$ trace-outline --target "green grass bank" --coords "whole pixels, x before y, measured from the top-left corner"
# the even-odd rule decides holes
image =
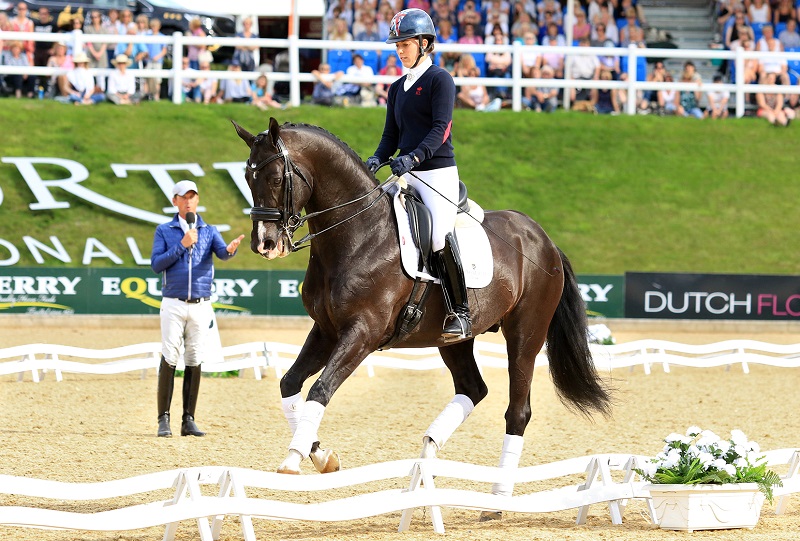
[[[561,112],[551,115],[505,111],[489,114],[456,110],[452,133],[460,171],[473,199],[487,209],[517,209],[535,218],[571,259],[579,274],[635,271],[800,274],[796,225],[800,188],[796,176],[800,128],[779,129],[753,118],[710,122],[679,118],[593,116]],[[232,118],[253,133],[267,128],[269,115],[246,105],[207,106],[149,102],[137,107],[71,107],[52,102],[0,100],[0,157],[53,157],[77,161],[86,167],[90,175],[81,185],[108,197],[158,214],[167,201],[148,172],[130,172],[126,178],[116,177],[110,164],[199,164],[205,173],[202,177],[176,171],[173,179],[190,178],[200,183],[206,221],[233,225],[226,239],[243,232],[249,236],[250,220],[241,211],[247,205],[224,170],[213,168],[213,163],[244,161],[249,153],[228,122]],[[57,200],[70,202],[70,210],[28,210],[35,198],[14,165],[0,162],[0,238],[20,248],[20,266],[38,266],[21,239],[27,235],[45,243],[56,234],[73,259],[69,266],[80,266],[86,237],[93,236],[123,258],[123,266],[136,266],[124,239],[131,235],[148,256],[154,227],[102,210],[55,187],[51,191]],[[330,109],[308,106],[273,113],[279,121],[317,124],[331,131],[366,159],[375,149],[383,129],[383,109]],[[268,263],[245,250],[225,268],[297,269],[305,267],[307,251]],[[60,167],[42,166],[37,168],[44,179],[62,179],[66,172]],[[65,266],[51,257],[47,265]],[[97,265],[113,265],[108,260],[98,260]]]

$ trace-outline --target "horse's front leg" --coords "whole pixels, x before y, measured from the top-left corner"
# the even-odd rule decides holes
[[[335,392],[347,378],[351,375],[364,359],[376,347],[363,331],[354,328],[340,333],[338,342],[333,346],[322,373],[310,389],[301,413],[297,419],[297,424],[289,448],[289,454],[279,468],[279,472],[288,473],[299,473],[299,465],[303,458],[311,456],[318,470],[324,472],[339,470],[338,456],[332,451],[327,451],[319,447],[318,430],[327,405]],[[308,348],[310,341],[307,341],[304,351]],[[361,328],[366,329],[366,326],[357,326]]]
[[[281,395],[281,404],[284,415],[287,420],[292,436],[296,431],[304,409],[305,402],[301,394],[303,384],[310,377],[323,369],[335,344],[324,335],[316,323],[309,334],[297,359],[282,378],[280,383]],[[335,454],[319,447],[318,442],[314,442],[310,454],[316,468],[321,474],[339,470],[338,458]],[[300,474],[300,463],[304,457],[300,452],[290,450],[289,457],[278,467],[278,473],[295,474]]]

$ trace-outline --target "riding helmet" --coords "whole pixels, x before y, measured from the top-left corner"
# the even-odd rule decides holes
[[[432,48],[436,32],[432,19],[426,12],[420,9],[412,8],[403,10],[394,15],[391,21],[389,31],[389,36],[385,43],[391,44],[417,37],[421,45],[421,37],[428,40],[428,49]]]

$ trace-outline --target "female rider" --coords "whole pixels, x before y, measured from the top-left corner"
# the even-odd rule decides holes
[[[405,9],[392,17],[387,43],[396,45],[397,54],[407,71],[406,75],[393,83],[388,92],[386,120],[381,140],[373,156],[365,163],[373,174],[399,149],[399,155],[390,162],[392,174],[404,179],[419,192],[424,204],[430,209],[433,223],[432,241],[433,247],[432,264],[442,283],[447,311],[442,337],[446,340],[464,339],[472,335],[467,293],[459,251],[453,232],[457,211],[459,180],[451,138],[452,115],[455,99],[455,84],[450,74],[445,70],[432,64],[431,57],[434,47],[435,29],[429,14],[419,9]]]

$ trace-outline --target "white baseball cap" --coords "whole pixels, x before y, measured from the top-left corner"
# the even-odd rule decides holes
[[[193,191],[199,194],[199,192],[195,182],[188,180],[182,180],[175,184],[173,188],[173,195],[179,196],[183,196],[189,191]]]

